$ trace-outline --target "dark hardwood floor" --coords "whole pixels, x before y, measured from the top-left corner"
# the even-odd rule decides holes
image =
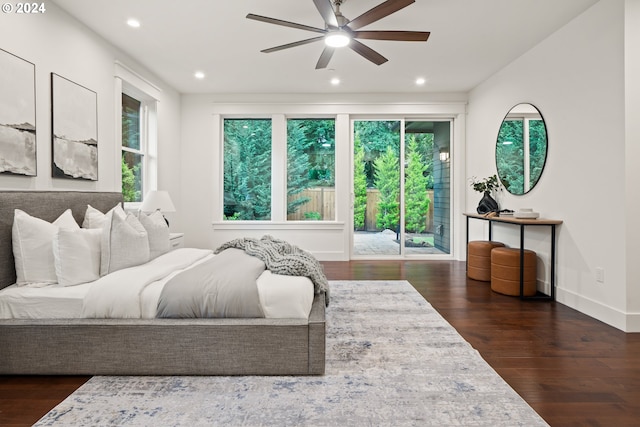
[[[323,262],[327,276],[333,280],[389,280],[406,279],[478,350],[485,359],[551,426],[640,426],[640,334],[627,334],[557,303],[525,301],[491,292],[489,284],[466,279],[465,263],[445,261],[352,261],[348,262]],[[0,376],[0,426],[29,426],[86,381],[89,377],[66,377]]]

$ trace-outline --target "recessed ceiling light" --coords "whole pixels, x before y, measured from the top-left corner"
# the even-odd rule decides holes
[[[424,85],[426,83],[426,79],[421,77],[419,78],[417,78],[415,82],[417,86],[418,85]]]
[[[332,85],[339,85],[340,83],[340,79],[336,77],[335,77],[333,78],[332,78],[330,82],[331,82]]]
[[[196,71],[194,74],[194,77],[198,79],[204,79],[205,77],[205,76],[204,72],[200,71]]]
[[[131,18],[127,20],[127,25],[128,25],[133,28],[138,28],[141,26],[140,21],[136,20],[138,19]]]

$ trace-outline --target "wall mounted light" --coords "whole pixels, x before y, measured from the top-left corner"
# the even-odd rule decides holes
[[[443,162],[447,162],[449,159],[449,152],[444,150],[440,150],[439,155],[439,160]]]

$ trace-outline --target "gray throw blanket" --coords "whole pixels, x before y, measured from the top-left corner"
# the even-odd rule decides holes
[[[318,294],[324,291],[325,295],[326,306],[329,302],[329,284],[321,265],[314,256],[298,247],[287,242],[268,235],[266,235],[259,239],[251,238],[241,238],[229,241],[223,244],[214,251],[217,254],[229,248],[242,249],[248,254],[256,257],[263,261],[268,269],[274,273],[279,274],[293,276],[304,276],[309,278],[313,282],[315,293]]]

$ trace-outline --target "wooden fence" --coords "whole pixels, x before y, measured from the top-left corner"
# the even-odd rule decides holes
[[[287,220],[300,220],[319,219],[315,216],[320,215],[320,220],[335,220],[335,188],[317,187],[307,189],[294,197],[297,199],[303,197],[307,197],[311,200],[305,204],[299,207],[298,211],[288,215]],[[309,219],[308,215],[314,216]]]
[[[321,220],[335,220],[335,188],[330,188],[319,187],[307,189],[295,197],[307,197],[311,200],[299,208],[297,212],[288,215],[287,220],[304,220],[315,219],[319,215]],[[378,209],[379,194],[379,190],[375,189],[367,189],[367,196],[365,216],[365,231],[376,231],[376,217]],[[433,221],[433,205],[434,195],[433,190],[426,191],[431,201],[426,220],[426,231],[432,231]]]

